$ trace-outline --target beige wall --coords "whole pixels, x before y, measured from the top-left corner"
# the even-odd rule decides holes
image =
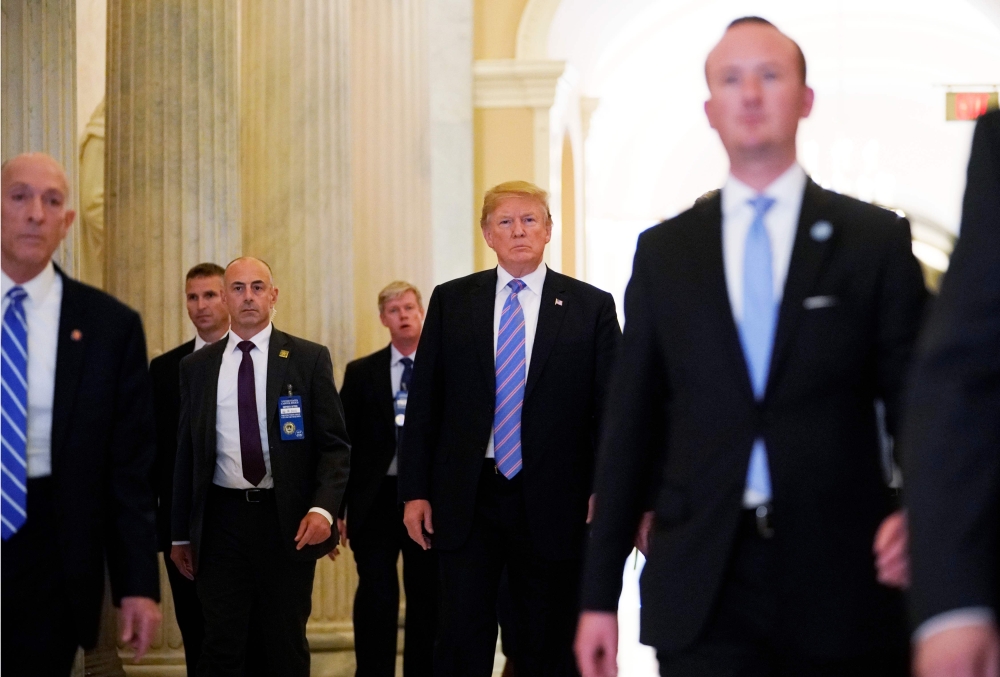
[[[473,50],[475,59],[515,58],[517,31],[523,12],[528,0],[476,0],[474,7],[474,32]]]

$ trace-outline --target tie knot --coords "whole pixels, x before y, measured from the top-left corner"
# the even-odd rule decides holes
[[[511,293],[516,295],[521,291],[526,288],[527,285],[521,280],[516,278],[508,282],[507,286],[511,288],[512,292]]]
[[[765,215],[770,208],[774,205],[776,199],[763,195],[759,195],[747,201],[755,210],[755,218],[759,218]]]
[[[244,354],[248,354],[256,345],[251,341],[242,341],[237,344],[237,346]]]
[[[27,292],[23,287],[19,286],[15,286],[7,292],[7,296],[12,303],[19,303],[23,301],[27,296]]]
[[[398,361],[405,367],[403,368],[408,368],[412,367],[413,363],[412,359],[408,357],[403,357]]]

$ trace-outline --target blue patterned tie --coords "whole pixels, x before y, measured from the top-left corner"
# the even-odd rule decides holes
[[[27,489],[26,435],[27,431],[27,326],[23,303],[28,293],[21,287],[17,285],[8,292],[9,305],[4,313],[2,323],[3,340],[0,349],[2,360],[0,366],[2,423],[0,427],[2,472],[0,483],[2,507],[0,514],[2,539],[7,541],[26,521]]]
[[[411,380],[413,367],[413,360],[408,357],[402,357],[398,362],[403,365],[403,371],[400,382],[400,390],[407,391]]]
[[[764,216],[774,203],[774,199],[761,195],[748,201],[755,211],[754,218],[746,238],[743,274],[743,311],[740,326],[740,337],[756,400],[762,402],[766,389],[777,318],[777,304],[774,297],[771,242],[764,221]],[[746,481],[746,489],[754,493],[757,501],[763,503],[771,500],[772,491],[765,444],[763,438],[757,438],[753,446]]]
[[[521,441],[521,418],[526,375],[525,324],[523,311],[517,297],[519,292],[526,288],[526,284],[518,279],[513,279],[507,285],[511,290],[502,310],[497,342],[496,361],[496,401],[494,423],[494,453],[498,469],[506,478],[511,479],[519,472],[522,466]]]

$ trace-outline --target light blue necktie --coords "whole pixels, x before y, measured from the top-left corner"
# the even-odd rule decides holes
[[[519,292],[526,288],[526,284],[519,279],[513,279],[506,285],[512,289],[502,309],[497,342],[496,361],[496,401],[494,423],[494,454],[499,471],[509,479],[514,477],[522,468],[521,439],[521,417],[525,386],[526,364],[525,341],[525,323],[523,311],[517,297]]]
[[[754,209],[754,218],[747,235],[745,246],[743,274],[743,310],[740,325],[740,336],[755,398],[759,402],[764,399],[773,347],[778,307],[774,297],[771,242],[764,221],[764,216],[774,203],[774,199],[761,195],[748,201]],[[746,481],[746,488],[758,494],[763,502],[771,501],[772,491],[765,444],[763,438],[757,438],[753,446]]]
[[[26,520],[27,492],[26,434],[27,430],[27,326],[23,303],[28,293],[21,287],[17,285],[8,292],[9,303],[2,320],[2,343],[0,349],[2,360],[0,367],[0,411],[2,415],[0,460],[2,473],[0,480],[0,500],[2,504],[0,511],[0,534],[5,541],[15,534]]]

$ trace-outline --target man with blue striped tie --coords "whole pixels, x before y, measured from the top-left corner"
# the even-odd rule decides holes
[[[610,373],[621,336],[612,295],[548,268],[542,261],[552,228],[546,192],[529,183],[517,181],[499,185],[486,193],[480,222],[485,240],[497,255],[499,267],[441,284],[432,295],[413,373],[399,464],[399,497],[404,503],[404,522],[413,541],[438,552],[441,592],[434,672],[441,676],[485,676],[492,673],[497,632],[496,600],[501,573],[506,565],[514,610],[515,662],[519,676],[575,674],[571,650],[582,551],[587,522],[596,445]]]
[[[907,675],[908,642],[899,587],[907,585],[906,522],[883,469],[877,412],[881,405],[890,435],[896,430],[906,374],[926,295],[920,268],[911,250],[909,224],[894,213],[824,189],[812,182],[795,159],[799,119],[809,116],[815,95],[806,83],[806,62],[797,44],[764,18],[746,17],[732,22],[705,62],[710,96],[704,108],[730,159],[730,174],[722,189],[640,236],[625,302],[627,323],[611,396],[597,477],[597,512],[588,549],[577,650],[584,677],[614,676],[621,572],[640,522],[640,548],[649,555],[642,574],[641,642],[656,647],[661,674],[673,677],[778,676],[885,677]]]
[[[149,476],[154,452],[152,402],[143,331],[139,315],[104,293],[70,279],[51,260],[76,215],[67,209],[68,187],[63,169],[48,155],[26,153],[3,164],[2,173],[2,351],[0,407],[2,411],[2,497],[2,672],[11,675],[68,675],[78,646],[90,649],[96,641],[107,564],[114,602],[121,607],[121,641],[130,642],[140,656],[146,651],[160,621],[153,497]]]

